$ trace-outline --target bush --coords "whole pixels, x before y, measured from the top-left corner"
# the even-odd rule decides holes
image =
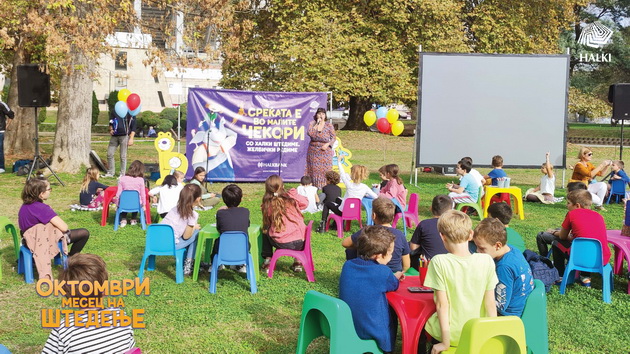
[[[154,126],[154,127],[158,125],[160,121],[159,115],[157,113],[150,111],[142,111],[136,118],[136,124],[139,129],[144,129],[149,127],[150,126]]]
[[[116,90],[111,92],[110,91],[107,101],[108,109],[111,115],[112,112],[114,112],[114,108],[117,101],[118,103],[118,90]]]
[[[166,132],[170,131],[173,126],[173,124],[170,120],[164,119],[159,119],[159,121],[157,125],[155,127],[156,131],[159,131]]]
[[[178,108],[164,108],[160,114],[160,118],[168,120],[172,122],[172,127],[176,130],[177,124],[178,112]],[[185,104],[181,104],[181,117],[180,124],[182,131],[186,131],[186,118],[187,108]]]
[[[92,103],[92,124],[93,126],[97,124],[100,112],[98,101],[96,95],[94,91],[93,90]]]
[[[46,107],[41,107],[38,112],[38,122],[41,123],[45,122],[47,117],[47,114]],[[55,124],[56,126],[56,123]]]

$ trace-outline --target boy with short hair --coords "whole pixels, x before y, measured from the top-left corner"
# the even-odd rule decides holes
[[[496,275],[494,262],[489,255],[480,253],[470,254],[467,243],[472,239],[473,232],[471,219],[461,211],[450,210],[442,214],[438,220],[438,229],[445,246],[449,253],[434,256],[430,263],[424,285],[435,290],[434,297],[437,312],[428,319],[425,328],[426,332],[441,343],[433,345],[433,352],[438,353],[458,344],[464,324],[470,319],[482,317],[496,317],[497,313],[494,295],[494,290],[498,280]]]
[[[346,261],[342,269],[339,281],[339,298],[347,303],[352,312],[352,316],[357,335],[362,339],[374,339],[383,352],[392,352],[395,346],[397,325],[395,315],[390,312],[388,302],[384,293],[397,290],[402,274],[394,275],[386,265],[390,261],[394,247],[395,236],[385,228],[378,226],[367,226],[361,231],[357,241],[357,249],[359,257]]]
[[[229,184],[222,190],[221,197],[226,205],[221,207],[220,207],[216,214],[216,226],[219,233],[222,233],[228,231],[241,231],[248,235],[248,229],[250,225],[250,212],[247,208],[239,207],[242,200],[242,192],[241,188],[234,184]],[[246,273],[246,265],[234,265],[229,267],[242,273]],[[218,252],[220,238],[214,242],[212,257]]]
[[[516,248],[521,252],[524,252],[526,248],[525,243],[521,235],[515,230],[509,226],[513,213],[511,208],[505,201],[500,203],[495,203],[491,204],[488,208],[488,213],[491,218],[498,219],[504,226],[506,230],[507,234],[507,244],[508,244]]]
[[[554,244],[559,243],[566,248],[570,248],[573,239],[580,237],[591,238],[599,240],[602,246],[603,253],[602,257],[604,265],[608,263],[611,255],[607,240],[607,235],[605,222],[602,216],[595,211],[591,210],[592,198],[590,191],[579,189],[571,192],[567,195],[567,207],[568,211],[560,229],[558,230],[550,230],[538,234],[536,240],[539,248],[539,252],[546,252],[547,244],[552,244],[553,260],[554,265],[558,271],[560,278],[564,275],[565,263],[569,256]],[[590,286],[590,280],[589,273],[581,272],[583,285]]]
[[[466,203],[476,203],[479,197],[479,191],[481,186],[480,181],[477,181],[470,173],[472,167],[470,162],[462,159],[457,164],[456,169],[456,173],[461,176],[460,184],[458,185],[451,183],[446,184],[447,189],[450,193],[447,195],[452,199],[455,204]]]
[[[438,254],[443,254],[448,253],[440,237],[437,226],[438,218],[445,212],[452,209],[452,200],[446,195],[436,195],[432,201],[431,210],[433,218],[422,220],[417,226],[409,243],[411,254],[411,266],[416,269],[420,267],[419,258],[422,256],[429,260]]]
[[[320,201],[317,191],[317,187],[313,186],[311,177],[305,174],[300,181],[301,185],[297,187],[297,193],[307,198],[308,202],[308,206],[304,209],[300,211],[303,213],[307,212],[314,213],[320,211],[318,205]]]
[[[89,320],[87,312],[77,318],[72,314],[67,315],[66,319],[60,321],[59,327],[52,330],[42,350],[43,354],[54,353],[121,353],[135,347],[134,333],[131,326],[119,326],[85,327]],[[68,258],[67,269],[60,271],[59,281],[74,281],[78,282],[86,281],[94,286],[94,281],[102,284],[108,280],[108,275],[105,263],[98,255],[82,253],[78,253]],[[84,308],[80,309],[97,311],[100,319],[99,323],[105,323],[116,324],[113,318],[120,318],[124,316],[124,311],[118,308],[101,309],[97,308]],[[103,293],[99,292],[85,296],[80,295],[76,287],[74,297],[71,292],[72,288],[66,285],[64,289],[68,298],[79,297],[99,299],[103,298]]]
[[[375,225],[383,227],[395,236],[395,244],[391,259],[387,265],[392,271],[398,275],[398,273],[403,274],[410,268],[410,252],[409,245],[403,232],[392,227],[392,223],[395,212],[395,205],[390,199],[383,197],[378,197],[373,202],[372,206],[373,218]],[[346,259],[349,260],[356,258],[358,256],[357,249],[357,240],[363,231],[361,230],[342,240],[342,244],[346,249]]]
[[[498,314],[505,316],[521,316],[527,299],[534,287],[533,277],[530,266],[525,259],[521,251],[512,246],[507,244],[507,236],[506,229],[500,220],[493,218],[486,218],[480,222],[474,231],[473,240],[477,248],[477,252],[490,255],[495,261],[498,283],[495,289],[495,298]]]
[[[471,166],[471,168],[470,172],[469,172],[476,181],[478,181],[480,186],[484,184],[485,180],[483,176],[477,169],[473,168],[473,161],[471,157],[465,156],[467,157],[462,157],[461,160],[469,162]]]
[[[486,184],[490,184],[493,186],[498,186],[497,178],[503,178],[508,177],[506,173],[503,169],[503,159],[501,155],[496,155],[492,157],[492,163],[493,169],[484,177],[486,180]]]

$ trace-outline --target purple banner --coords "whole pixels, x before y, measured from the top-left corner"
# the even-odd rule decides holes
[[[317,108],[327,106],[327,93],[257,92],[245,91],[191,88],[188,97],[187,118],[186,155],[189,160],[189,168],[186,177],[191,178],[195,169],[200,166],[206,168],[208,181],[236,181],[257,182],[264,181],[269,175],[278,174],[286,181],[297,182],[304,175],[306,155],[310,139],[307,134],[308,125],[313,119]]]

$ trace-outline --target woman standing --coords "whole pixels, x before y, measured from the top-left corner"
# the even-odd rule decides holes
[[[581,182],[585,184],[593,199],[593,203],[596,209],[605,210],[602,205],[607,191],[607,185],[603,182],[592,182],[595,176],[601,176],[612,165],[612,161],[608,160],[603,161],[597,168],[591,162],[593,153],[588,147],[583,147],[579,150],[578,157],[579,160],[574,167],[572,176],[569,182]]]
[[[314,185],[319,189],[326,185],[325,172],[332,170],[332,159],[334,154],[332,148],[336,138],[334,127],[327,119],[325,108],[318,108],[314,117],[314,121],[309,124],[308,130],[308,134],[311,140],[309,144],[307,156],[306,169],[304,174],[310,176]]]

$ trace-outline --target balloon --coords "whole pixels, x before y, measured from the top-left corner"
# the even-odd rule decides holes
[[[128,97],[131,93],[131,91],[125,88],[125,89],[120,90],[118,93],[118,97],[119,101],[121,101],[126,102]]]
[[[388,121],[388,122],[392,124],[398,120],[399,116],[399,114],[398,112],[394,107],[387,112],[386,117]]]
[[[141,111],[141,107],[142,109],[141,103],[136,109],[129,112],[130,115],[133,116],[137,116]]]
[[[132,111],[139,107],[139,106],[141,102],[139,95],[132,93],[127,98],[127,105],[128,109]]]
[[[363,118],[365,123],[368,127],[373,125],[376,121],[376,115],[374,111],[370,110],[366,112],[365,113]]]
[[[128,109],[127,104],[123,101],[118,101],[115,105],[115,112],[119,117],[124,118],[127,114],[129,110]]]
[[[376,112],[376,115],[378,119],[386,117],[388,111],[386,107],[379,107]]]
[[[395,136],[397,136],[401,134],[404,130],[404,125],[401,121],[397,121],[392,124],[392,134]]]
[[[380,132],[386,134],[390,129],[390,123],[388,122],[386,118],[379,118],[377,122],[377,127]]]

